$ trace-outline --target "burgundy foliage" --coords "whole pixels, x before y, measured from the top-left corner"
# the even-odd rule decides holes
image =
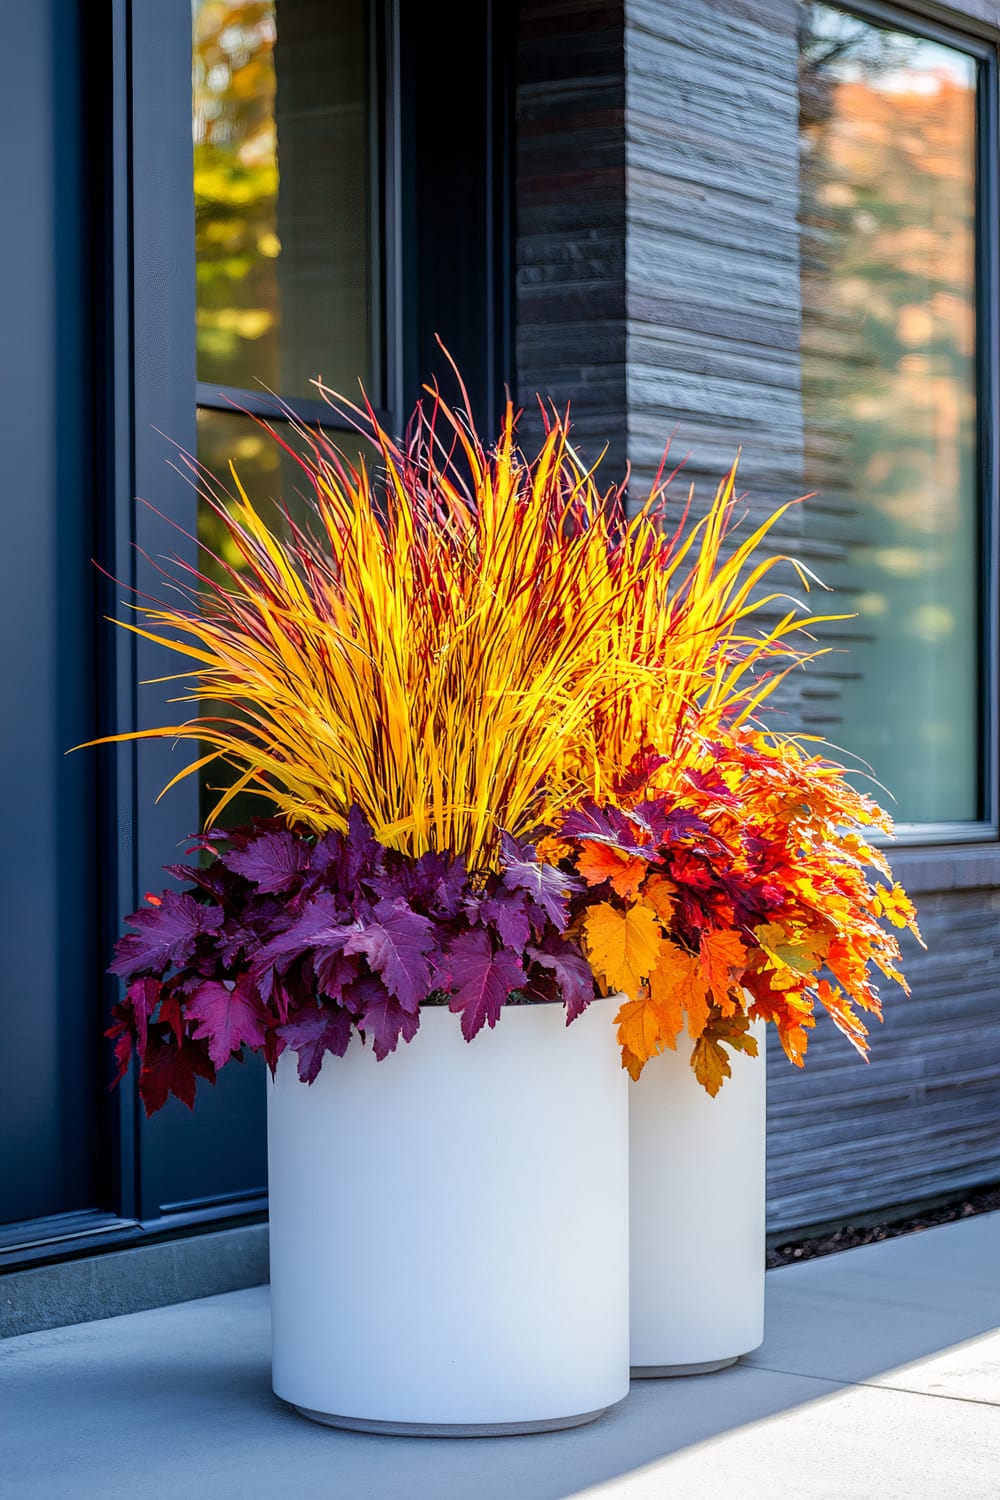
[[[228,832],[216,830],[194,841],[209,857],[205,865],[173,865],[168,872],[191,887],[182,894],[167,890],[129,917],[110,970],[125,981],[125,996],[114,1008],[113,1038],[120,1080],[136,1051],[140,1061],[139,1090],[148,1115],[161,1108],[171,1093],[192,1107],[198,1078],[214,1081],[218,1069],[247,1050],[262,1052],[272,1067],[286,1048],[297,1053],[299,1078],[314,1082],[327,1053],[342,1057],[355,1031],[381,1060],[418,1032],[421,1006],[441,1003],[460,1015],[462,1034],[470,1041],[485,1026],[494,1027],[506,1002],[563,1002],[572,1021],[595,995],[593,977],[577,946],[563,936],[579,880],[537,860],[534,849],[505,835],[499,871],[473,875],[461,862],[433,852],[414,859],[380,845],[359,811],[353,809],[347,834],[309,835],[268,819]]]

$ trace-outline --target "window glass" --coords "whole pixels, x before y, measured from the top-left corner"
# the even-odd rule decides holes
[[[800,181],[803,399],[807,488],[819,496],[807,504],[807,529],[823,541],[819,572],[837,590],[832,608],[857,612],[857,620],[839,630],[849,654],[825,658],[830,721],[821,726],[829,739],[868,763],[894,797],[897,821],[918,823],[973,820],[980,816],[980,604],[976,386],[976,62],[959,50],[866,21],[824,4],[804,5],[800,58]]]
[[[197,268],[197,378],[212,384],[279,391],[286,396],[315,396],[310,381],[318,375],[334,387],[353,393],[360,378],[379,401],[373,330],[376,286],[369,77],[369,6],[359,0],[193,0],[193,122]]]

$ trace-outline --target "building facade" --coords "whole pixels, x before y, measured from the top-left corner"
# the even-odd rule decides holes
[[[191,1116],[175,1101],[147,1122],[129,1080],[113,1095],[101,1024],[115,993],[103,971],[120,924],[200,821],[195,779],[154,800],[182,762],[165,743],[64,754],[93,735],[166,721],[168,688],[134,685],[172,670],[151,647],[110,627],[128,585],[156,594],[159,557],[195,558],[212,527],[176,455],[190,452],[217,474],[233,456],[251,493],[276,496],[290,485],[246,413],[330,421],[310,378],[350,391],[359,377],[390,423],[400,423],[428,376],[443,369],[438,335],[459,361],[484,425],[513,390],[530,440],[535,391],[572,408],[579,444],[641,491],[672,434],[679,496],[704,505],[738,449],[750,515],[813,490],[778,538],[832,589],[826,657],[780,700],[781,725],[825,736],[896,795],[895,870],[917,900],[929,949],[904,954],[913,997],[893,996],[866,1069],[836,1032],[817,1030],[804,1074],[769,1060],[771,1227],[786,1232],[995,1182],[1000,1176],[1000,854],[997,709],[997,66],[1000,14],[993,0],[838,6],[799,0],[478,0],[420,11],[394,0],[43,0],[8,17],[2,90],[9,217],[0,243],[8,544],[4,554],[9,725],[2,749],[10,831],[2,879],[8,1067],[0,1118],[0,1308],[41,1295],[43,1272],[67,1320],[85,1267],[134,1267],[119,1310],[259,1275],[266,1199],[262,1075],[255,1063],[228,1070]]]

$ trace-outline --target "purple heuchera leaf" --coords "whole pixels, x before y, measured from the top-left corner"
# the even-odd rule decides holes
[[[138,930],[119,939],[109,971],[126,979],[146,970],[162,974],[171,964],[181,966],[193,957],[198,939],[215,932],[223,925],[224,913],[220,906],[198,902],[189,893],[178,894],[168,889],[158,898],[159,904],[141,908],[126,919],[126,924]]]
[[[270,997],[275,971],[283,959],[290,962],[312,948],[341,952],[347,939],[356,929],[356,924],[343,921],[343,910],[334,896],[327,893],[320,893],[305,903],[295,921],[265,944],[256,955],[251,966],[251,974],[265,1002]]]
[[[309,866],[310,850],[301,838],[297,838],[287,831],[279,833],[267,833],[250,841],[244,849],[232,851],[222,856],[223,862],[228,869],[253,883],[262,894],[274,894],[288,891],[299,882],[302,872]]]
[[[710,832],[709,826],[692,812],[682,809],[675,809],[667,817],[661,843],[676,844],[694,838],[702,838]]]
[[[501,887],[495,894],[484,896],[476,905],[475,915],[480,923],[492,925],[498,933],[503,946],[517,953],[523,953],[531,938],[532,932],[526,902],[528,893],[523,889],[512,890]]]
[[[587,839],[611,846],[628,855],[650,855],[650,840],[641,833],[639,827],[617,809],[602,810],[594,803],[588,802],[567,814],[560,827],[560,835],[568,838]]]
[[[717,771],[702,771],[692,768],[684,773],[687,780],[692,787],[713,798],[717,803],[728,806],[738,806],[741,800],[728,786]]]
[[[646,842],[656,844],[660,843],[668,827],[667,802],[665,798],[643,800],[627,811],[627,819],[640,833]]]
[[[450,1002],[450,1010],[461,1014],[461,1026],[464,1037],[469,1042],[487,1023],[492,1029],[496,1025],[502,1008],[510,993],[524,983],[524,970],[518,957],[505,948],[494,953],[488,937],[480,928],[460,935],[450,945],[448,958],[453,996]]]
[[[593,974],[589,965],[580,953],[558,936],[549,933],[539,945],[530,946],[527,950],[527,957],[544,968],[553,972],[566,1006],[568,1023],[580,1015],[594,997],[595,991]]]
[[[411,1041],[419,1028],[419,1009],[411,1012],[404,1009],[396,998],[390,994],[380,980],[372,978],[361,981],[355,988],[356,997],[363,1000],[364,1010],[357,1023],[367,1038],[371,1039],[376,1059],[382,1061],[396,1049],[400,1036],[407,1042]]]
[[[313,967],[315,983],[321,993],[353,1010],[353,1005],[349,999],[350,989],[360,976],[362,971],[361,959],[357,956],[346,956],[343,952],[335,950],[324,950],[313,955]]]
[[[502,881],[507,888],[526,891],[534,905],[541,909],[560,932],[566,927],[568,919],[566,895],[570,891],[580,889],[582,883],[552,866],[538,863],[532,851],[524,849],[510,834],[502,833],[502,850],[504,865]]]
[[[304,1083],[311,1084],[319,1074],[325,1054],[329,1052],[340,1058],[345,1054],[351,1037],[352,1019],[345,1010],[324,1008],[299,1011],[293,1020],[278,1029],[278,1034],[285,1044],[298,1054],[298,1076]]]
[[[215,859],[212,864],[203,867],[186,865],[177,863],[165,866],[165,872],[181,882],[195,884],[223,905],[233,883],[232,878],[219,859]]]
[[[436,914],[451,916],[457,915],[469,887],[465,862],[460,858],[453,860],[435,851],[427,851],[413,862],[394,852],[388,853],[381,873],[372,876],[368,883],[375,894],[390,901],[402,897],[409,905],[420,905]]]
[[[202,1023],[192,1034],[194,1040],[207,1040],[209,1057],[217,1069],[245,1044],[255,1049],[263,1046],[265,1033],[260,1004],[247,975],[242,975],[234,985],[211,979],[205,981],[190,996],[187,1003],[187,1016]]]
[[[381,900],[374,909],[374,921],[366,923],[360,931],[352,931],[343,945],[344,955],[363,954],[372,970],[381,975],[387,989],[397,999],[404,1010],[413,1013],[429,992],[431,983],[431,968],[426,956],[436,942],[433,921],[412,911],[403,899],[393,901]]]
[[[342,889],[350,892],[359,880],[372,875],[380,868],[386,850],[376,840],[371,826],[359,807],[355,803],[350,810],[348,821],[348,831],[344,846],[344,867],[342,873]]]

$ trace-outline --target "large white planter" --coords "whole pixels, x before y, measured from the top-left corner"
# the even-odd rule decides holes
[[[561,1005],[507,1006],[496,1028],[465,1043],[456,1016],[441,1008],[425,1008],[416,1039],[380,1064],[355,1038],[343,1060],[328,1056],[313,1086],[298,1082],[295,1056],[283,1054],[268,1092],[273,1370],[274,1392],[307,1416],[332,1425],[373,1431],[465,1435],[543,1430],[586,1422],[626,1396],[628,1385],[628,1187],[627,1080],[621,1070],[611,1021],[618,1000],[598,1000],[568,1028]]]
[[[682,1037],[677,1052],[665,1052],[648,1062],[638,1082],[630,1085],[631,1283],[631,1364],[634,1377],[700,1373],[724,1367],[762,1343],[764,1318],[766,1069],[763,1024],[754,1027],[761,1056],[753,1060],[739,1053],[731,1058],[732,1076],[713,1099],[698,1084],[689,1065],[690,1044]]]

